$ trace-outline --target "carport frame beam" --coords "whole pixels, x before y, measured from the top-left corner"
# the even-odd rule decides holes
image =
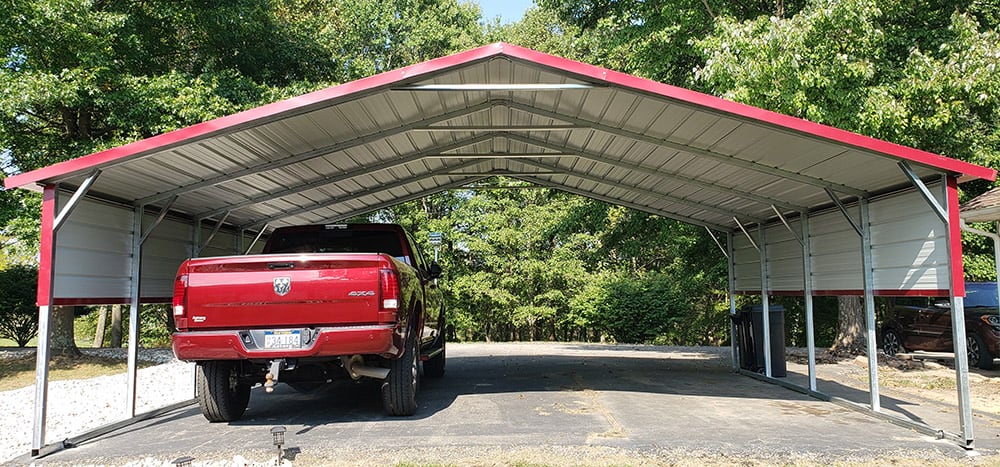
[[[36,298],[39,308],[39,322],[37,336],[35,388],[35,397],[31,454],[36,457],[44,445],[47,411],[50,347],[50,325],[52,309],[54,305],[54,293],[56,250],[56,238],[59,229],[69,217],[100,175],[102,171],[96,170],[78,187],[62,209],[58,211],[59,184],[47,184],[43,189],[43,196],[41,210],[41,220],[38,283]]]
[[[770,311],[768,290],[768,282],[767,253],[765,231],[765,224],[761,223],[758,226],[760,246],[759,248],[760,258],[761,292],[763,348],[765,368],[765,375],[772,378],[771,332],[770,331]]]

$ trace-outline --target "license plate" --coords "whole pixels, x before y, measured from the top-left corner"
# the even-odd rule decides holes
[[[297,330],[284,331],[280,330],[278,331],[265,331],[264,348],[267,349],[286,349],[299,348],[301,345],[301,332]]]

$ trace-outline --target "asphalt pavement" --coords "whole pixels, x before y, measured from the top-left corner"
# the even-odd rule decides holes
[[[271,395],[256,387],[242,421],[209,424],[193,406],[130,427],[34,461],[38,464],[122,464],[143,459],[156,463],[191,455],[196,462],[231,459],[237,455],[256,462],[275,457],[270,428],[286,426],[285,456],[297,465],[354,463],[389,464],[403,462],[494,465],[516,462],[524,453],[543,451],[547,454],[525,460],[557,464],[673,462],[686,456],[712,460],[754,459],[781,463],[802,459],[814,462],[869,461],[902,457],[920,459],[962,459],[970,454],[951,442],[940,440],[787,389],[733,373],[725,349],[689,349],[578,344],[449,344],[446,377],[421,380],[418,414],[404,418],[384,416],[377,384],[341,381],[305,394],[280,384]],[[33,460],[22,456],[15,463],[29,463]]]

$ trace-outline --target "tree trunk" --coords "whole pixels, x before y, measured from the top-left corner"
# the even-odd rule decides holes
[[[122,305],[113,305],[111,310],[112,320],[112,324],[110,340],[110,347],[119,348],[122,346]]]
[[[866,354],[866,327],[865,310],[862,296],[838,296],[838,334],[830,351],[855,355]]]
[[[50,340],[50,349],[52,355],[68,356],[76,356],[81,354],[75,343],[73,326],[76,307],[70,306],[55,306],[52,312]]]
[[[98,312],[98,317],[93,345],[94,348],[99,348],[103,347],[106,328],[106,325],[108,310],[106,306],[100,306]]]

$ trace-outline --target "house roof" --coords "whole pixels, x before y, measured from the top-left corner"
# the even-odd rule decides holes
[[[240,228],[331,222],[496,176],[506,176],[712,228],[732,230],[740,223],[764,222],[781,213],[810,211],[830,205],[828,189],[845,198],[879,194],[910,186],[898,163],[906,161],[921,178],[932,179],[947,174],[965,179],[996,179],[995,170],[657,82],[503,43],[496,43],[234,114],[4,179],[6,188],[61,184],[72,188],[99,169],[88,196],[134,205],[161,206],[171,203],[171,212],[196,219],[215,219]]]
[[[960,211],[961,213],[960,217],[965,220],[971,222],[985,222],[1000,221],[1000,187],[992,189],[973,199],[961,205]]]

